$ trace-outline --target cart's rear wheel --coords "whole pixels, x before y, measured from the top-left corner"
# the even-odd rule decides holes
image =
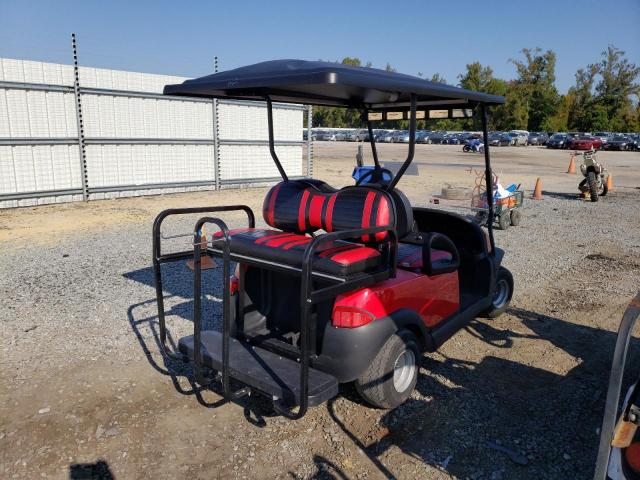
[[[421,354],[417,339],[413,333],[407,330],[400,330],[391,336],[383,346],[367,369],[355,382],[356,389],[362,398],[369,403],[379,408],[395,408],[407,400],[415,388],[419,369],[419,361]]]
[[[522,214],[521,214],[520,210],[515,209],[511,211],[510,216],[510,221],[512,226],[516,226],[520,225],[521,221]]]
[[[504,267],[500,266],[497,275],[495,288],[491,306],[482,315],[483,317],[494,318],[499,316],[506,311],[510,303],[513,294],[514,284],[513,277],[510,271]]]
[[[499,215],[498,220],[499,228],[502,230],[506,230],[511,224],[510,212],[508,211],[504,211]]]

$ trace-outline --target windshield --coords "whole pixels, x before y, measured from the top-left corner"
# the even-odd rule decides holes
[[[554,134],[551,138],[554,140],[563,140],[565,137],[565,135],[561,134]]]

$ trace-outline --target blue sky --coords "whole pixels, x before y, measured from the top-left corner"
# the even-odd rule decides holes
[[[512,78],[516,72],[507,59],[518,57],[520,48],[537,46],[557,52],[557,86],[562,93],[573,83],[576,69],[598,60],[600,52],[610,43],[624,50],[631,61],[640,64],[640,0],[579,1],[543,0],[523,2],[507,1],[340,1],[180,1],[16,1],[0,0],[0,57],[71,63],[70,32],[78,34],[80,64],[90,66],[199,77],[212,72],[213,56],[219,56],[222,70],[270,59],[287,58],[339,60],[346,56],[355,56],[382,68],[388,61],[401,73],[430,75],[438,71],[450,83],[456,83],[466,64],[475,61],[492,66],[497,77]]]

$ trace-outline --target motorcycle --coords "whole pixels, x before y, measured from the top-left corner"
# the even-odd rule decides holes
[[[467,142],[463,147],[463,151],[466,152],[480,152],[480,153],[484,152],[484,143],[479,139],[472,139]]]
[[[597,202],[599,197],[607,195],[608,189],[607,184],[609,173],[602,164],[597,161],[596,155],[596,151],[594,149],[582,152],[583,162],[580,166],[580,171],[585,178],[579,183],[578,188],[584,197],[589,195],[591,202]]]

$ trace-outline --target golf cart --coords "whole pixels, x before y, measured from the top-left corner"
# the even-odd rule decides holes
[[[245,205],[164,210],[157,216],[153,229],[153,253],[161,344],[165,355],[192,360],[196,380],[203,386],[221,380],[224,397],[232,400],[256,391],[272,398],[275,411],[291,419],[301,418],[310,406],[316,406],[337,395],[340,383],[355,382],[356,389],[365,400],[376,407],[393,408],[404,402],[415,388],[422,352],[432,352],[477,316],[496,317],[506,309],[513,291],[512,275],[501,264],[504,252],[495,246],[491,222],[486,233],[480,226],[456,214],[412,206],[397,186],[414,157],[417,118],[466,118],[479,113],[484,129],[486,178],[491,192],[491,172],[487,133],[488,106],[504,103],[504,98],[431,82],[398,73],[322,62],[277,59],[164,87],[164,94],[173,95],[266,101],[270,154],[282,178],[265,196],[262,215],[267,228],[256,228],[254,213]],[[368,131],[374,166],[352,186],[337,189],[316,178],[289,179],[274,149],[273,101],[360,109]],[[167,347],[161,264],[192,257],[194,265],[194,334],[179,339],[177,352]],[[201,253],[221,259],[223,285],[222,332],[201,329]],[[372,122],[409,119],[410,135],[407,158],[395,175],[379,165]],[[193,250],[163,254],[161,246],[163,220],[171,216],[195,213],[206,214],[195,224]],[[236,210],[247,213],[247,227],[230,230],[219,214]],[[217,229],[203,251],[200,231],[205,223]],[[493,199],[489,196],[488,210],[493,213]],[[204,367],[216,376],[204,377]],[[238,388],[231,392],[231,379]]]

